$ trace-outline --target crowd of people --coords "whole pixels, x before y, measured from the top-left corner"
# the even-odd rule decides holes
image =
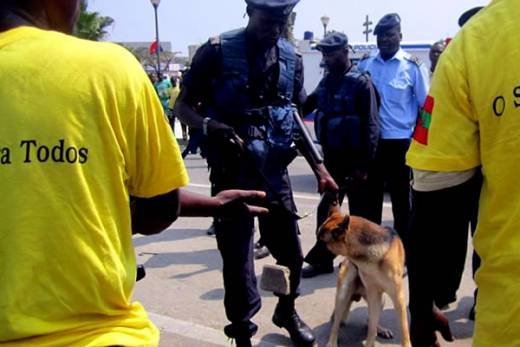
[[[312,346],[317,338],[297,312],[296,305],[301,279],[333,272],[334,256],[319,239],[304,258],[299,236],[298,216],[287,167],[300,152],[315,175],[322,199],[317,207],[317,227],[325,220],[330,206],[347,198],[349,213],[381,224],[384,192],[390,193],[395,231],[402,239],[407,255],[411,341],[414,347],[440,346],[436,332],[450,342],[453,338],[443,309],[456,300],[466,256],[469,228],[475,244],[473,271],[478,287],[470,318],[475,320],[474,346],[514,346],[520,344],[520,329],[517,276],[520,237],[516,178],[520,96],[520,70],[515,68],[519,55],[515,47],[520,9],[514,0],[494,0],[483,9],[474,8],[460,16],[461,31],[452,39],[432,44],[430,72],[425,64],[401,49],[401,17],[395,12],[381,17],[375,28],[378,50],[352,65],[347,35],[331,31],[317,45],[327,72],[309,96],[303,86],[303,62],[290,42],[281,37],[298,0],[246,0],[247,26],[211,38],[199,48],[181,82],[163,75],[148,76],[130,53],[113,44],[83,41],[70,36],[79,8],[80,0],[6,0],[0,3],[0,69],[4,86],[0,88],[3,122],[0,132],[0,212],[3,220],[0,226],[0,276],[0,344],[27,346],[158,346],[159,334],[141,305],[131,300],[137,270],[131,235],[159,233],[181,216],[213,216],[213,229],[223,262],[224,306],[229,323],[223,330],[240,347],[248,347],[258,328],[252,318],[262,308],[254,268],[255,248],[265,247],[277,263],[290,269],[288,294],[280,295],[271,321],[286,331],[296,346]],[[189,179],[183,159],[201,144],[210,170],[211,198],[183,190]],[[295,117],[314,111],[316,136],[323,150],[323,159],[302,134]],[[176,119],[190,128],[190,141],[182,155],[173,135]],[[261,243],[254,246],[255,221],[257,217]]]

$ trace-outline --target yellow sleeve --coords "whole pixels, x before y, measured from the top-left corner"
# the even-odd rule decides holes
[[[186,185],[190,181],[181,156],[177,142],[164,116],[162,106],[152,85],[143,73],[143,80],[141,92],[137,97],[135,116],[130,118],[127,133],[128,156],[127,160],[129,193],[134,196],[146,198],[166,193]]]
[[[423,137],[422,141],[417,140],[417,133],[420,129],[418,124],[414,138],[406,157],[407,164],[413,168],[422,170],[446,172],[468,170],[480,165],[479,140],[478,124],[476,114],[472,104],[467,79],[465,73],[463,56],[459,53],[458,46],[449,47],[442,55],[434,75],[428,99],[430,103],[428,108],[431,116]]]

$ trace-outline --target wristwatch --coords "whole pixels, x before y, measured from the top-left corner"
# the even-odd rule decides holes
[[[209,117],[205,117],[203,120],[202,127],[203,135],[207,136],[208,134],[208,122],[212,119]]]

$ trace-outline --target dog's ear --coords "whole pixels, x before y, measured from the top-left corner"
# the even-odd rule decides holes
[[[349,223],[349,216],[347,215],[337,226],[332,232],[332,237],[336,240],[338,240],[344,237],[345,234],[348,229]]]
[[[318,229],[318,234],[317,232],[318,239],[326,243],[330,241],[330,233],[325,232],[323,226]]]
[[[343,220],[338,224],[338,228],[343,229],[344,231],[348,230],[350,220],[350,216],[348,215],[346,215]]]

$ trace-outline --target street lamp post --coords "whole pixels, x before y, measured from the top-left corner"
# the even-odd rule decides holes
[[[325,15],[320,18],[320,19],[324,29],[324,33],[323,37],[325,37],[327,33],[327,27],[330,21],[330,17],[329,17]]]
[[[160,43],[159,38],[158,17],[158,7],[160,3],[161,0],[150,0],[150,1],[154,8],[155,20],[156,41],[157,46],[155,51],[157,60],[157,76],[159,80],[160,78],[161,71],[160,58]]]

